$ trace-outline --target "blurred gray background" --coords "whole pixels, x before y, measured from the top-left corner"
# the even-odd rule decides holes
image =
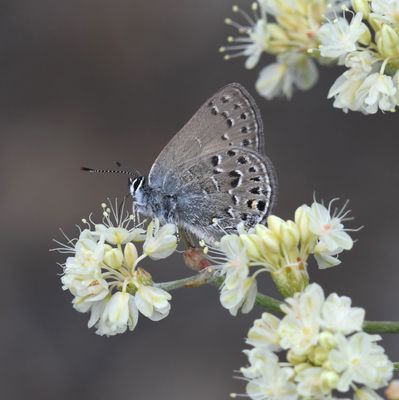
[[[88,317],[73,310],[70,304],[71,296],[61,290],[58,262],[63,258],[48,251],[61,226],[71,235],[75,234],[74,224],[97,208],[107,196],[124,196],[127,192],[126,176],[85,174],[78,169],[83,165],[110,168],[115,160],[147,172],[156,156],[172,136],[191,116],[203,101],[221,86],[233,81],[243,83],[258,101],[265,123],[267,150],[277,169],[280,185],[280,196],[276,214],[290,219],[296,207],[305,202],[311,202],[314,190],[319,198],[348,197],[356,219],[352,226],[365,225],[365,229],[355,235],[358,241],[352,251],[342,255],[343,265],[330,270],[317,272],[313,263],[309,266],[312,278],[322,284],[328,292],[334,291],[352,296],[354,304],[366,307],[368,319],[398,319],[399,178],[398,139],[398,114],[367,116],[335,110],[325,96],[340,70],[324,69],[319,84],[310,92],[296,94],[293,100],[267,102],[255,94],[254,83],[259,70],[245,71],[242,59],[224,63],[217,50],[231,31],[222,21],[231,14],[232,1],[90,0],[3,0],[0,4],[0,94],[1,272],[0,395],[2,399],[157,399],[226,399],[231,391],[244,391],[244,382],[232,379],[233,372],[244,363],[244,337],[252,320],[261,315],[258,307],[250,315],[233,318],[219,304],[217,292],[213,287],[174,291],[171,316],[157,324],[142,318],[134,332],[107,339],[86,328]],[[156,280],[174,279],[190,274],[179,258],[148,265]],[[385,343],[393,360],[399,360],[399,343],[396,337],[387,337]],[[263,291],[275,295],[275,291],[265,274]]]

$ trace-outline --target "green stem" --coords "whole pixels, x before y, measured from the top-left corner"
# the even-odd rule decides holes
[[[281,308],[282,302],[269,296],[262,294],[258,293],[256,299],[256,303],[267,311],[273,312],[277,314],[282,314]]]
[[[372,334],[384,334],[399,333],[399,322],[397,321],[364,321],[363,328],[365,332]]]
[[[184,287],[188,288],[193,287],[199,287],[208,284],[212,284],[217,287],[220,287],[224,280],[210,268],[208,268],[193,276],[173,281],[155,284],[156,286],[164,290],[169,291]],[[399,321],[364,321],[363,328],[364,331],[371,334],[394,334],[399,333]],[[278,314],[282,314],[280,307],[283,303],[279,300],[263,294],[258,293],[256,300],[257,304],[263,308],[264,310]],[[399,370],[399,362],[394,365]]]
[[[394,371],[397,372],[399,371],[399,362],[395,362],[393,363],[394,367]]]

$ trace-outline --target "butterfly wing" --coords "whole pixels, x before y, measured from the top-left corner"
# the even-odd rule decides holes
[[[252,150],[233,147],[222,152],[205,154],[182,173],[180,177],[180,188],[176,195],[177,201],[176,214],[178,218],[178,223],[198,236],[209,241],[217,240],[226,233],[235,232],[239,223],[243,222],[246,228],[252,227],[257,223],[262,223],[270,213],[277,199],[277,185],[273,166],[268,158]]]
[[[205,102],[195,115],[175,136],[158,156],[149,174],[149,186],[167,195],[175,196],[177,202],[175,213],[176,223],[200,237],[209,241],[218,240],[224,233],[236,231],[237,225],[242,221],[247,228],[265,220],[277,199],[277,185],[273,167],[270,161],[263,153],[263,125],[259,111],[253,99],[241,85],[234,83],[221,89]]]
[[[250,94],[240,85],[235,82],[222,88],[206,101],[190,120],[171,140],[159,155],[153,165],[149,174],[149,185],[154,188],[158,188],[169,194],[174,194],[179,186],[179,174],[184,170],[184,166],[189,164],[198,157],[202,155],[231,147],[240,147],[256,151],[263,154],[263,125],[258,108]]]

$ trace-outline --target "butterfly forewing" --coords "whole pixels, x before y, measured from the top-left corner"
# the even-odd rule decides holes
[[[175,136],[162,151],[156,160],[149,174],[149,183],[151,187],[161,188],[167,193],[174,193],[179,185],[178,175],[184,171],[184,166],[190,164],[197,158],[204,154],[220,151],[232,147],[240,147],[256,151],[263,154],[263,126],[259,111],[251,95],[240,84],[234,83],[228,85],[221,89],[205,102],[191,119]]]

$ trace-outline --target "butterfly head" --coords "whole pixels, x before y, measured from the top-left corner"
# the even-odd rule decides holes
[[[174,222],[174,219],[170,220],[171,210],[174,209],[174,196],[166,195],[161,191],[150,187],[145,177],[143,176],[137,176],[129,179],[128,183],[129,191],[132,197],[135,208],[142,215],[153,218],[158,218],[163,223],[170,222]]]
[[[133,198],[134,202],[139,208],[142,212],[145,212],[145,210],[140,208],[142,208],[142,207],[146,208],[146,194],[147,196],[146,190],[145,177],[141,176],[130,178],[129,177],[128,184],[129,192]]]
[[[133,178],[129,178],[128,181],[128,187],[130,192],[133,197],[136,197],[137,195],[141,190],[145,182],[145,178],[142,176],[138,176],[140,177]]]

